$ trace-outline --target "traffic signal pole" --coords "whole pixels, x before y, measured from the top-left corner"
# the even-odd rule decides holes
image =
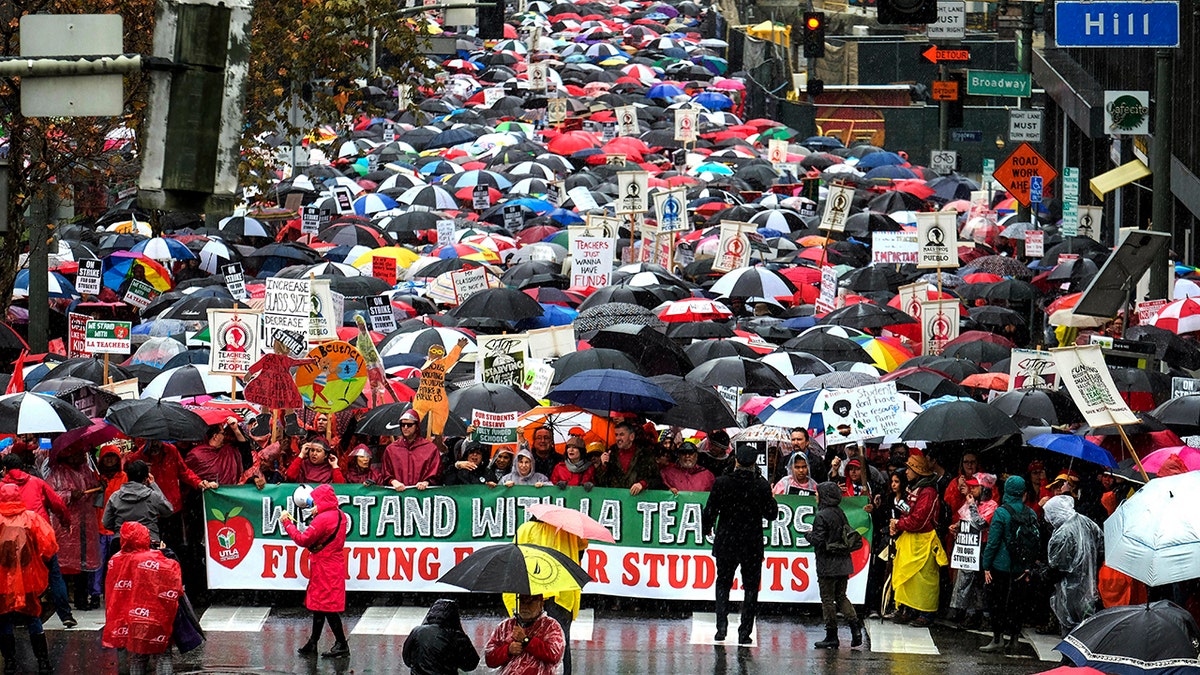
[[[946,100],[942,100],[938,102],[939,104],[939,123],[938,150],[944,150],[948,149],[949,141],[949,115],[951,102]],[[938,81],[945,81],[947,76],[946,66],[942,63],[938,63]]]
[[[1172,96],[1174,52],[1170,49],[1158,49],[1156,55],[1155,122],[1151,167],[1153,180],[1151,230],[1173,234],[1171,210],[1173,197],[1170,184],[1172,147]],[[1150,267],[1149,298],[1166,298],[1169,285],[1168,253],[1164,251]]]
[[[1018,71],[1022,73],[1032,73],[1033,38],[1034,20],[1034,4],[1030,2],[1020,2],[1021,12],[1020,33],[1017,47]],[[1030,207],[1018,204],[1017,222],[1034,222],[1033,214]],[[1018,109],[1032,109],[1032,96],[1018,99]]]

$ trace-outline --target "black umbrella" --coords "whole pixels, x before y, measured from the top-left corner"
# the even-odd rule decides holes
[[[1153,411],[1152,415],[1180,435],[1193,435],[1200,434],[1200,394],[1190,394],[1171,399],[1159,406]]]
[[[601,329],[589,340],[592,347],[614,349],[625,353],[638,363],[642,372],[648,376],[667,374],[683,374],[692,368],[691,361],[678,345],[655,328],[631,323],[621,323]]]
[[[99,384],[104,384],[105,365],[102,359],[87,357],[77,357],[63,362],[54,368],[54,377],[59,378],[68,376],[81,378]],[[134,377],[131,372],[122,367],[114,365],[109,365],[107,370],[110,380],[115,381],[129,379]]]
[[[165,372],[186,365],[205,365],[209,363],[210,357],[210,348],[192,348],[173,357],[165,363],[161,369]]]
[[[570,558],[556,550],[541,546],[520,544],[499,544],[478,549],[448,571],[438,581],[477,592],[539,594],[578,589],[591,580],[586,571]]]
[[[718,358],[739,356],[756,360],[760,355],[743,342],[731,340],[709,339],[696,341],[684,348],[685,353],[693,365],[693,367],[698,366],[705,362]]]
[[[970,375],[986,372],[979,364],[959,358],[950,358],[940,355],[920,355],[903,362],[898,369],[910,367],[920,367],[925,368],[943,373],[955,382],[960,382]]]
[[[17,434],[27,434],[44,435],[54,433],[61,433],[75,428],[88,427],[92,421],[72,404],[48,394],[28,392],[0,397],[0,433],[12,435]]]
[[[204,295],[197,292],[177,301],[158,315],[158,319],[172,319],[184,321],[208,321],[207,309],[212,308],[233,308],[237,302],[227,292],[223,295],[219,293]],[[247,303],[240,303],[244,306],[248,307]]]
[[[794,388],[784,375],[772,367],[757,360],[738,356],[716,358],[701,364],[686,374],[686,380],[711,386],[727,386],[740,387],[744,392],[774,395],[781,391],[788,391]]]
[[[669,393],[676,402],[677,406],[656,417],[657,423],[697,429],[708,430],[736,426],[737,422],[728,405],[713,387],[689,381],[678,375],[660,375],[648,379]]]
[[[1156,357],[1172,366],[1193,370],[1200,369],[1200,347],[1195,342],[1185,339],[1171,331],[1151,325],[1139,325],[1128,328],[1123,336],[1127,339],[1144,342],[1151,342],[1156,346]]]
[[[412,407],[410,403],[388,403],[371,408],[363,417],[359,419],[354,429],[355,433],[370,436],[400,436],[400,430],[399,422],[401,415]],[[454,415],[449,415],[443,431],[446,436],[466,436],[466,425],[462,419]],[[427,417],[423,417],[421,424],[421,433],[425,434]]]
[[[998,282],[987,284],[980,294],[982,298],[993,301],[1000,300],[1008,302],[1020,302],[1029,301],[1041,295],[1040,291],[1030,283],[1016,279],[1005,279]]]
[[[1011,348],[991,342],[980,340],[949,345],[942,351],[942,356],[967,360],[979,364],[983,367],[987,367],[996,362],[1009,357],[1012,352]]]
[[[601,288],[592,293],[577,308],[582,311],[610,303],[624,303],[636,305],[648,308],[653,308],[670,299],[666,295],[650,288],[625,285],[609,285]]]
[[[509,322],[515,322],[542,316],[544,309],[534,299],[518,290],[507,288],[490,288],[473,294],[449,313],[456,318],[486,318]]]
[[[1116,606],[1101,610],[1074,628],[1055,648],[1078,666],[1087,666],[1118,675],[1143,675],[1147,673],[1184,673],[1200,671],[1197,646],[1200,642],[1200,628],[1187,610],[1167,600],[1160,600],[1152,603]]]
[[[1054,425],[1073,424],[1082,421],[1082,417],[1077,407],[1069,396],[1057,390],[1034,388],[1019,388],[1001,394],[988,403],[1013,418],[1020,426],[1033,426],[1043,424]]]
[[[953,401],[932,406],[918,415],[900,435],[905,440],[922,440],[932,442],[991,440],[1020,433],[1020,429],[1008,415],[993,407],[977,401]]]
[[[200,416],[177,403],[146,399],[132,399],[119,401],[111,405],[105,417],[106,421],[119,429],[128,437],[153,440],[204,441],[208,425]]]
[[[567,378],[583,370],[602,369],[615,369],[642,374],[641,367],[633,359],[623,352],[615,349],[594,348],[574,352],[563,356],[554,362],[554,369],[555,373],[552,382],[553,386],[559,384]]]
[[[902,311],[886,305],[877,305],[861,302],[833,310],[819,320],[819,324],[832,325],[839,325],[862,329],[879,329],[887,326],[918,323],[915,319]]]
[[[840,361],[855,361],[865,363],[871,363],[874,359],[863,350],[859,344],[849,339],[819,331],[805,333],[784,343],[782,349],[808,353],[829,363]]]
[[[917,392],[929,399],[945,396],[964,396],[968,395],[961,387],[940,373],[927,368],[919,367],[910,367],[896,370],[882,377],[882,381],[895,381],[899,390]]]
[[[511,385],[488,383],[475,383],[449,393],[448,400],[451,412],[464,419],[471,419],[474,410],[497,413],[510,412],[525,412],[537,406],[538,402],[521,388]]]
[[[735,337],[736,333],[726,324],[713,321],[705,321],[703,322],[679,322],[670,324],[667,329],[667,335],[673,339],[680,340],[705,340]]]

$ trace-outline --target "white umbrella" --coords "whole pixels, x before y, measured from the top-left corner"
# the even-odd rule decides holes
[[[72,405],[50,395],[35,393],[19,393],[0,396],[0,433],[11,434],[41,434],[60,433],[90,424],[90,419]]]
[[[1200,472],[1188,472],[1183,474],[1153,479],[1123,503],[1105,522],[1105,561],[1107,565],[1151,586],[1156,586],[1200,578]]]
[[[156,376],[141,393],[140,398],[170,401],[177,401],[207,395],[216,395],[229,392],[232,386],[231,377],[211,374],[207,365],[193,364],[171,369]]]

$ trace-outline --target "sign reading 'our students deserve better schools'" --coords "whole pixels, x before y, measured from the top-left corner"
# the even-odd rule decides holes
[[[708,493],[645,491],[634,497],[622,489],[551,488],[462,486],[399,493],[374,486],[338,485],[335,489],[343,511],[349,518],[346,558],[348,590],[378,592],[463,592],[437,580],[471,552],[486,546],[511,542],[519,525],[526,521],[526,506],[540,502],[555,503],[587,513],[612,531],[616,544],[590,543],[581,564],[594,580],[584,588],[588,594],[695,601],[712,599],[716,573],[709,540],[704,536],[701,515]],[[297,510],[292,502],[294,483],[257,489],[252,486],[226,487],[204,492],[208,584],[213,589],[303,590],[307,584],[309,553],[292,542],[281,527],[280,515],[285,508],[307,523],[312,514]],[[806,538],[817,508],[813,497],[777,496],[777,517],[762,529],[766,545],[760,600],[766,602],[819,602],[814,553]],[[849,581],[849,596],[853,602],[863,602],[870,551],[870,515],[862,510],[866,498],[842,498],[841,506],[851,523],[867,541],[853,556],[854,572]]]

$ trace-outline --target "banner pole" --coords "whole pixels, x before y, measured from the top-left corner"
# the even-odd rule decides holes
[[[111,384],[109,373],[109,353],[106,352],[104,355],[103,376],[104,384]]]

